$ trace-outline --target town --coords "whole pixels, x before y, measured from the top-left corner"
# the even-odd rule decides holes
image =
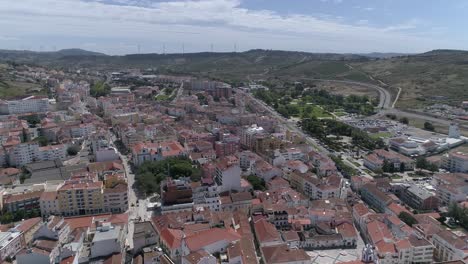
[[[388,98],[365,95],[338,95],[305,82],[294,82],[289,89],[277,91],[259,80],[241,85],[192,76],[161,74],[150,69],[60,71],[52,68],[9,63],[6,71],[17,80],[28,80],[38,87],[28,95],[0,100],[0,192],[0,258],[2,262],[24,264],[61,263],[248,264],[377,263],[381,264],[414,263],[466,263],[468,256],[468,138],[464,136],[463,125],[454,119],[448,122],[446,134],[434,132],[434,124],[426,122],[423,129],[410,125],[407,118],[394,113]],[[441,116],[447,117],[453,108],[436,107],[426,110],[445,109]],[[464,102],[458,112],[466,113],[468,103]]]

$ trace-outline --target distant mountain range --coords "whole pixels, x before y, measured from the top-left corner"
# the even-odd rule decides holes
[[[107,70],[120,70],[129,68],[154,69],[161,73],[178,74],[185,74],[223,80],[233,83],[237,83],[260,79],[272,82],[302,80],[315,78],[349,80],[379,84],[386,83],[395,94],[398,87],[403,89],[398,105],[407,108],[417,108],[434,103],[438,95],[443,95],[446,100],[438,103],[447,103],[456,105],[463,100],[468,100],[468,51],[450,50],[435,50],[420,54],[382,53],[354,54],[316,53],[270,50],[263,50],[259,49],[242,52],[213,53],[209,52],[178,54],[133,54],[121,56],[111,56],[100,53],[77,49],[68,49],[55,52],[41,52],[0,50],[0,62],[11,62],[33,64],[68,69],[85,68]]]

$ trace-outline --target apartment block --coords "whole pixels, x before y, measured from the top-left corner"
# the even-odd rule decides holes
[[[446,155],[442,158],[442,167],[449,171],[454,173],[459,172],[465,173],[468,172],[468,154],[460,152],[456,152],[454,153],[450,153]]]
[[[0,101],[0,114],[8,115],[17,114],[32,113],[36,113],[47,112],[49,109],[49,101],[47,97],[35,96],[31,96],[18,100],[14,100],[6,101],[4,100]]]

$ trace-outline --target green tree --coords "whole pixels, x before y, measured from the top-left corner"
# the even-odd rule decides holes
[[[90,95],[97,98],[99,97],[108,95],[111,91],[111,87],[106,83],[103,81],[99,81],[93,84],[90,90]]]
[[[256,190],[265,191],[266,189],[266,185],[265,181],[261,178],[258,177],[254,175],[249,175],[247,178],[248,182],[249,181],[255,191]]]
[[[409,123],[409,119],[407,117],[404,117],[400,118],[399,122],[400,120],[400,124],[401,123],[408,125]]]
[[[73,156],[77,155],[79,151],[79,147],[75,145],[71,145],[73,146],[69,146],[67,149],[67,154],[71,156]]]
[[[45,137],[44,136],[40,136],[36,138],[35,141],[41,146],[47,146],[49,144],[49,140]]]
[[[146,194],[150,194],[159,191],[159,187],[161,182],[169,176],[176,179],[180,177],[189,177],[195,181],[199,180],[201,177],[201,171],[199,167],[194,165],[189,159],[185,158],[170,158],[160,161],[148,161],[144,163],[137,169],[136,176],[136,182],[138,187],[143,190]]]
[[[400,220],[401,220],[411,227],[411,226],[418,223],[416,219],[410,214],[408,212],[402,211],[398,216]]]
[[[435,128],[432,123],[428,122],[425,122],[424,125],[424,129],[430,131],[434,131],[435,129]]]

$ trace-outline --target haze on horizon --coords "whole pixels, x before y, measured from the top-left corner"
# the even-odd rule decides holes
[[[0,2],[0,49],[11,49],[49,51],[70,48],[78,48],[111,54],[148,53],[170,53],[212,51],[242,51],[252,49],[296,50],[296,51],[350,53],[387,52],[415,53],[438,49],[468,49],[468,36],[465,32],[468,25],[468,1],[462,0],[443,1],[429,0],[295,0],[291,1],[279,0],[25,0],[17,1],[5,0]]]

